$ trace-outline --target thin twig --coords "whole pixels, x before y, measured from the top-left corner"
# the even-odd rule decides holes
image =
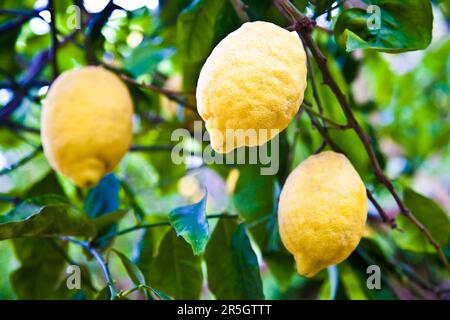
[[[384,210],[375,198],[370,190],[366,188],[367,198],[368,196],[368,198],[377,210],[379,214],[384,222],[390,224],[391,228],[393,229],[397,228],[397,223],[396,225],[395,219],[391,218]]]
[[[49,53],[52,66],[53,78],[53,80],[55,80],[59,74],[57,60],[57,49],[59,44],[58,43],[57,37],[56,18],[56,12],[54,4],[54,0],[49,0],[48,3],[48,9],[51,15],[50,30],[51,28],[51,40],[52,40],[50,49]]]
[[[39,154],[43,149],[41,145],[39,145],[31,152],[27,155],[16,162],[16,163],[12,164],[6,168],[0,170],[0,176],[8,173],[16,169],[25,164]],[[130,152],[150,152],[167,151],[171,151],[175,146],[165,145],[150,145],[146,146],[142,145],[134,145],[129,148]],[[37,129],[25,127],[22,127],[18,130],[33,132],[33,133],[37,133],[40,131]],[[201,156],[202,154],[200,153],[189,151],[190,154],[195,155]],[[10,127],[9,125],[5,125],[6,127]],[[13,125],[14,128],[17,125]]]
[[[40,129],[31,127],[24,125],[15,123],[11,121],[9,121],[5,123],[0,123],[0,126],[5,126],[3,127],[9,128],[13,130],[20,131],[28,132],[29,133],[40,134]]]
[[[9,119],[10,115],[20,106],[22,101],[26,97],[29,90],[34,84],[37,78],[41,72],[44,68],[48,61],[50,54],[49,49],[41,52],[36,55],[33,59],[28,68],[28,72],[20,85],[18,90],[16,91],[13,99],[0,109],[0,123],[5,121]],[[80,31],[76,30],[69,35],[60,42],[59,47],[63,46]]]
[[[147,151],[173,151],[171,150],[175,147],[171,145],[133,145],[130,147],[130,151],[132,152]]]
[[[37,11],[34,11],[33,14],[25,15],[20,15],[20,17],[16,19],[0,25],[0,34],[2,35],[7,32],[16,29],[20,28],[22,25],[29,21],[32,17],[37,16]]]
[[[157,93],[161,94],[165,96],[170,100],[174,101],[178,103],[182,106],[193,111],[196,111],[196,106],[189,103],[185,101],[185,97],[182,97],[181,94],[168,89],[162,88],[155,85],[151,84],[142,83],[124,74],[120,74],[119,76],[125,81],[138,87],[148,89]]]
[[[69,237],[61,237],[61,240],[65,240],[71,242],[80,246],[92,255],[95,259],[101,268],[106,282],[110,292],[110,299],[112,300],[116,299],[117,295],[117,291],[114,284],[114,280],[112,278],[108,265],[102,255],[94,248],[87,242],[82,241]]]
[[[42,151],[42,147],[40,146],[34,149],[34,150],[24,157],[22,158],[17,162],[1,170],[0,171],[0,176],[8,173],[27,163],[27,162],[31,160],[35,157]]]
[[[331,125],[335,128],[334,129],[343,130],[351,129],[352,128],[347,125],[340,124],[326,117],[322,114],[317,112],[305,104],[304,104],[303,108],[307,109],[307,113],[308,112],[322,120],[324,130],[328,131],[328,126],[325,125],[329,124],[327,125]],[[333,129],[334,128],[331,128],[329,129]]]
[[[16,197],[12,197],[7,195],[0,195],[0,202],[4,202],[11,203],[15,205],[18,205],[16,204],[20,203],[21,199]]]
[[[94,244],[98,243],[132,232],[143,229],[148,229],[156,227],[166,226],[170,225],[170,221],[161,221],[163,222],[159,222],[150,224],[142,224],[127,228],[123,230],[94,239],[91,243]],[[206,218],[208,219],[227,218],[234,219],[240,217],[237,215],[232,215],[224,213],[220,213],[222,214],[215,214],[207,215]]]
[[[242,24],[251,21],[247,13],[246,12],[247,5],[240,0],[230,0],[231,3],[234,8],[234,9]]]
[[[56,239],[48,239],[50,240],[52,245],[61,256],[68,264],[73,265],[80,266],[80,263],[75,262],[66,252],[55,240]],[[82,272],[81,277],[84,282],[89,288],[91,290],[98,293],[98,289],[93,286],[90,280],[86,275],[86,274]]]
[[[411,212],[405,205],[391,182],[384,173],[371,146],[371,141],[357,121],[345,96],[334,79],[327,65],[327,59],[311,36],[311,32],[315,24],[305,15],[296,9],[289,0],[274,0],[281,13],[293,23],[297,32],[311,52],[322,74],[323,81],[331,90],[336,97],[347,119],[348,124],[355,132],[363,144],[370,161],[374,173],[379,182],[382,183],[391,194],[398,206],[401,213],[421,231],[435,249],[439,257],[447,269],[450,269],[448,262],[442,249],[427,229]]]

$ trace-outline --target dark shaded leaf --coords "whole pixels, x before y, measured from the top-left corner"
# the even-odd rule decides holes
[[[260,170],[260,166],[254,165],[247,165],[239,168],[239,177],[234,190],[233,199],[233,203],[239,213],[244,219],[248,223],[258,219],[259,218],[272,214],[274,207],[275,183],[274,176],[266,175],[261,175]]]
[[[135,264],[122,253],[119,251],[115,249],[111,250],[117,254],[125,268],[129,276],[133,283],[137,286],[141,285],[145,285],[145,279],[143,274],[136,264]]]
[[[207,0],[195,0],[179,15],[177,22],[177,46],[178,52],[183,59],[188,62],[191,63],[200,61],[206,58],[212,49],[216,19],[224,3],[224,0],[209,1]]]
[[[107,176],[103,177],[96,187],[90,190],[86,198],[85,202],[84,209],[88,215],[92,218],[96,218],[105,214],[118,210],[119,206],[119,199],[120,181],[116,178],[114,174],[108,174]]]
[[[108,286],[106,286],[100,290],[97,294],[95,298],[95,300],[110,300],[111,295],[110,294],[110,290]]]
[[[238,224],[232,220],[228,219],[221,219],[217,225],[206,248],[205,257],[207,268],[209,288],[214,294],[217,299],[264,299],[262,285],[257,258],[252,248],[243,224]]]
[[[310,2],[314,4],[315,8],[314,15],[315,17],[319,16],[324,13],[331,8],[333,4],[336,1],[332,0],[311,0]]]
[[[55,195],[47,195],[26,200],[7,214],[0,217],[0,240],[23,237],[33,237],[70,236],[92,236],[96,233],[93,223],[86,218],[84,214],[68,203],[65,198]]]
[[[119,201],[120,181],[111,173],[102,178],[96,187],[90,190],[85,200],[84,209],[90,218],[97,218],[108,214],[112,212],[117,212],[119,208]],[[103,226],[103,228],[98,230],[97,236],[99,237],[116,232],[117,227],[115,223],[111,223]],[[102,248],[107,247],[110,241],[106,240],[101,242],[98,246]],[[99,221],[101,222],[105,222],[106,218]]]
[[[64,269],[65,261],[62,255],[55,247],[57,244],[51,239],[15,239],[13,242],[16,255],[22,265],[10,275],[11,286],[19,299],[54,299],[61,298],[57,293],[62,273]],[[66,245],[60,248],[64,253],[67,249]]]
[[[203,280],[201,265],[201,261],[199,257],[194,256],[190,247],[183,239],[177,237],[176,233],[171,229],[165,236],[159,248],[158,254],[153,258],[150,276],[150,281],[152,286],[177,299],[199,299]]]
[[[119,222],[128,212],[128,210],[118,210],[114,212],[112,212],[94,219],[93,222],[97,231],[98,232],[110,227],[113,224],[115,224]]]

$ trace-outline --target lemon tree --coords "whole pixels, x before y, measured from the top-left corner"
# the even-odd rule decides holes
[[[448,167],[450,162],[448,109],[449,73],[448,5],[443,1],[362,0],[358,1],[285,0],[35,1],[0,1],[0,295],[0,299],[74,299],[93,300],[138,299],[168,300],[175,299],[374,299],[447,299],[448,293],[450,239]]]

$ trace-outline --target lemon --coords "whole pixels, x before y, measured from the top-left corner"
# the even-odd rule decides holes
[[[367,216],[367,199],[365,187],[360,177],[348,159],[343,155],[331,151],[327,151],[310,157],[300,164],[288,177],[280,195],[278,215],[280,236],[284,245],[294,256],[299,274],[309,277],[313,276],[322,269],[345,260],[357,246],[364,232],[364,228]]]
[[[302,101],[306,87],[306,55],[298,35],[294,32],[290,32],[271,23],[258,21],[244,24],[238,29],[227,36],[216,46],[202,68],[199,77],[196,94],[198,112],[205,122],[206,127],[210,135],[212,148],[217,152],[225,153],[242,146],[256,146],[261,145],[272,139],[279,132],[284,130],[297,112]]]
[[[67,177],[80,187],[90,187],[96,185],[103,175],[113,170],[128,150],[132,137],[132,125],[133,103],[126,86],[115,74],[100,67],[90,67],[74,70],[66,71],[57,78],[52,85],[44,102],[41,117],[41,137],[45,154],[51,166],[58,172]]]

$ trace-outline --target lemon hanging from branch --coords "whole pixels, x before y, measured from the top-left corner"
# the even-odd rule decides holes
[[[285,246],[294,256],[299,274],[311,277],[321,270],[331,265],[339,263],[347,258],[357,246],[364,232],[364,228],[367,216],[367,199],[365,187],[360,177],[350,162],[345,156],[331,151],[327,151],[310,157],[300,164],[288,177],[280,195],[278,215],[280,235]]]
[[[80,187],[91,187],[97,184],[101,177],[114,169],[128,150],[132,139],[132,123],[133,105],[131,97],[125,84],[113,73],[100,67],[85,67],[81,69],[68,71],[60,75],[52,85],[44,102],[41,118],[41,136],[45,154],[51,166],[58,172],[67,177]]]
[[[272,139],[278,133],[286,128],[298,110],[303,98],[306,87],[306,55],[299,37],[295,32],[290,32],[271,23],[259,22],[246,23],[223,39],[215,48],[202,68],[198,82],[196,95],[198,112],[206,123],[206,127],[210,135],[212,148],[218,152],[225,153],[242,146],[256,146],[261,145]]]

